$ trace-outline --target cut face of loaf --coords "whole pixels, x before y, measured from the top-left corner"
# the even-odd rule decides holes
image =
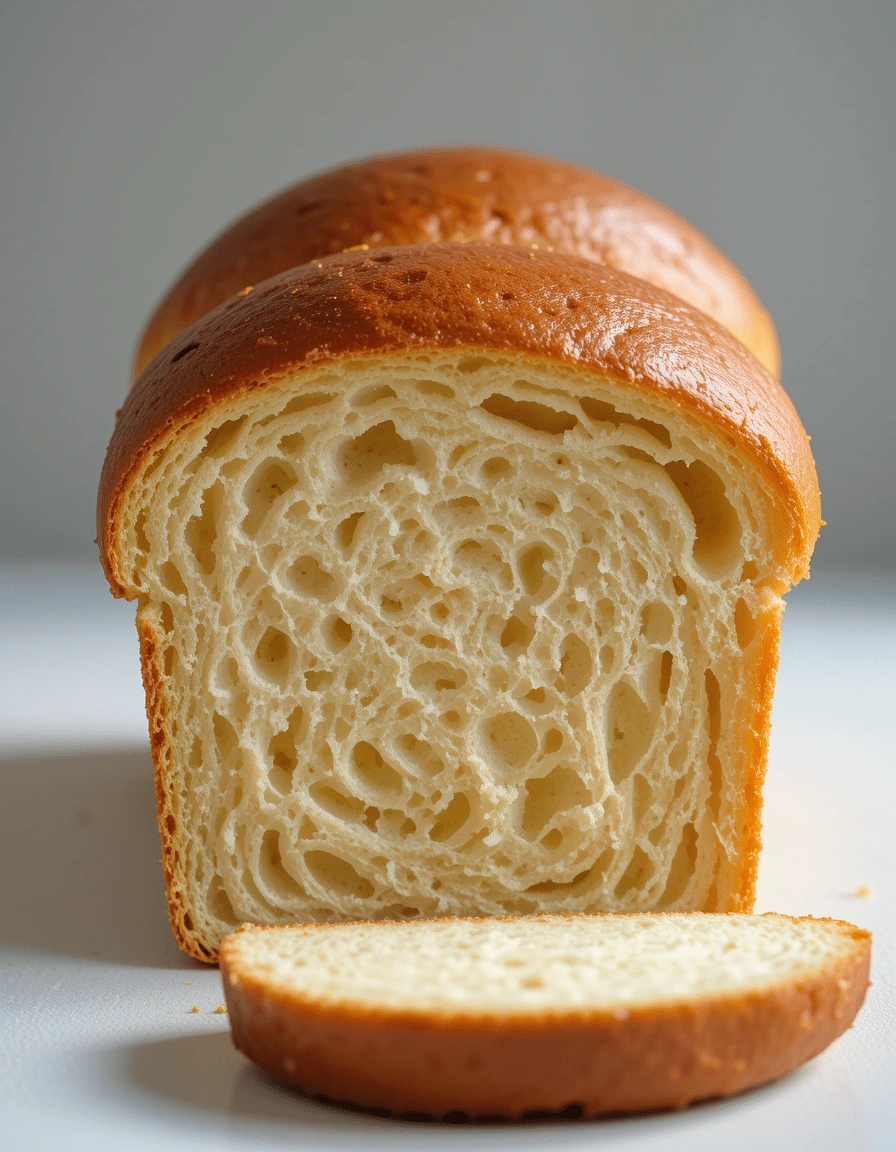
[[[412,348],[312,363],[216,401],[145,457],[116,511],[129,594],[137,596],[172,919],[180,940],[194,955],[213,957],[223,936],[238,924],[567,911],[750,908],[758,853],[760,797],[783,587],[780,507],[767,477],[722,430],[665,395],[579,365],[508,349]]]
[[[869,934],[843,922],[771,916],[669,915],[562,917],[242,929],[224,941],[220,960],[235,1044],[252,1060],[293,1085],[337,1099],[399,1112],[517,1116],[527,1111],[572,1109],[584,1115],[681,1107],[694,1100],[729,1095],[783,1075],[822,1050],[851,1024],[868,988]]]

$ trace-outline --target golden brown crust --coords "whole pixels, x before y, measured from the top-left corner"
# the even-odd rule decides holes
[[[220,963],[235,1046],[267,1071],[305,1091],[364,1106],[441,1116],[452,1112],[513,1117],[532,1111],[558,1112],[576,1104],[587,1115],[679,1108],[698,1100],[731,1095],[778,1078],[818,1054],[850,1026],[865,997],[870,963],[870,936],[846,924],[854,945],[846,956],[803,978],[747,993],[630,1010],[626,1013],[596,1012],[559,1015],[455,1016],[377,1011],[348,1004],[328,1006],[270,989],[239,968],[232,936],[222,946]]]
[[[138,619],[137,626],[150,741],[150,749],[153,762],[156,802],[169,920],[179,947],[190,956],[203,962],[214,962],[218,957],[193,938],[192,925],[184,905],[184,876],[182,863],[177,849],[176,820],[170,793],[169,747],[166,733],[164,679],[160,658],[160,648],[155,631],[147,621]]]
[[[465,348],[521,354],[575,366],[662,395],[722,432],[765,476],[780,505],[780,540],[774,546],[783,588],[804,576],[820,525],[819,491],[808,439],[781,385],[731,335],[703,314],[650,285],[609,268],[550,252],[471,244],[437,244],[343,254],[297,268],[223,304],[186,331],[166,356],[157,358],[132,389],[121,412],[107,454],[100,485],[98,515],[101,556],[114,593],[127,596],[127,577],[117,569],[119,505],[130,480],[150,453],[178,429],[229,397],[326,361],[416,351]]]
[[[774,325],[745,278],[725,256],[691,224],[654,199],[610,177],[543,156],[495,148],[438,148],[369,158],[317,175],[292,187],[249,212],[219,235],[181,274],[149,319],[136,352],[134,376],[139,376],[154,357],[183,330],[233,294],[304,263],[362,244],[375,248],[437,241],[538,245],[603,263],[644,279],[703,310],[738,337],[776,377],[779,372],[779,351]]]

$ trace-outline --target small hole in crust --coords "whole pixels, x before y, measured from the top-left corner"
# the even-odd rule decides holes
[[[175,364],[195,351],[200,347],[199,343],[194,342],[185,346],[174,355],[170,360],[170,364]]]

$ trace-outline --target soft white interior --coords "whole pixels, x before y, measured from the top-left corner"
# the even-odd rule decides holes
[[[741,915],[632,915],[581,917],[536,916],[519,919],[353,924],[244,933],[234,938],[227,956],[233,982],[243,977],[268,984],[272,991],[293,993],[320,1003],[348,1002],[364,1006],[423,1011],[478,1011],[488,1015],[503,1011],[627,1008],[743,992],[796,980],[850,953],[853,941],[843,926],[833,922]]]
[[[166,818],[179,850],[174,882],[187,905],[186,927],[210,949],[237,923],[518,912],[725,908],[740,842],[744,780],[755,752],[757,655],[779,617],[767,494],[756,474],[721,436],[661,398],[569,368],[520,358],[456,353],[346,362],[249,392],[170,440],[135,486],[123,514],[122,566],[159,641],[171,802]]]

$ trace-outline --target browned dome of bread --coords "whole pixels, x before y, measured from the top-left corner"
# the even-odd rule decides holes
[[[587,468],[598,449],[591,434],[635,437],[618,455],[623,467],[644,469],[641,486],[660,481],[690,519],[690,531],[725,532],[724,498],[716,522],[711,499],[689,494],[685,462],[666,473],[651,454],[673,462],[685,435],[751,494],[741,527],[754,543],[717,580],[703,579],[700,610],[716,614],[736,676],[694,680],[705,714],[699,725],[711,772],[725,759],[724,845],[707,865],[690,908],[724,911],[751,909],[758,861],[761,797],[783,592],[805,574],[820,522],[819,493],[807,437],[783,388],[735,338],[702,313],[657,288],[605,266],[542,250],[468,244],[439,244],[347,253],[299,267],[227,302],[192,326],[136,383],[121,411],[104,466],[97,512],[102,559],[114,594],[136,600],[172,923],[183,947],[196,957],[213,958],[226,925],[249,919],[297,919],[302,909],[237,910],[199,930],[202,901],[188,875],[188,842],[201,824],[203,837],[214,825],[191,809],[201,771],[207,789],[212,769],[239,744],[193,756],[184,741],[223,704],[212,696],[206,653],[173,655],[177,634],[187,635],[216,596],[240,598],[239,562],[231,562],[233,549],[251,546],[250,577],[276,589],[239,511],[253,484],[221,473],[220,484],[239,483],[222,504],[221,517],[238,517],[204,544],[195,542],[208,502],[198,490],[177,500],[179,522],[166,528],[175,489],[211,482],[197,477],[197,461],[221,470],[229,428],[266,428],[267,415],[298,422],[357,403],[361,411],[327,417],[334,436],[364,453],[389,490],[373,439],[449,405],[462,445],[497,428],[523,439],[534,463],[548,461],[554,502],[565,500],[573,480],[563,472],[573,457]],[[323,516],[344,489],[339,451],[306,431],[281,442],[297,445],[292,470],[310,467],[333,479],[328,495],[309,497]],[[294,688],[289,676],[273,686],[247,667],[243,687],[267,684],[252,716],[269,717]],[[689,620],[699,604],[684,582],[675,586],[674,609]],[[549,875],[530,882],[539,906],[551,906],[557,886]],[[179,557],[186,586],[167,559],[175,536],[200,550]],[[453,914],[490,909],[475,892],[445,907]],[[282,546],[307,548],[306,528],[283,524]],[[206,647],[218,643],[225,621],[216,617],[203,624]],[[236,467],[284,467],[254,449]],[[366,596],[385,592],[386,569],[375,571]],[[414,456],[403,449],[386,462],[396,475]],[[414,490],[428,506],[443,498],[422,481]],[[300,629],[288,644],[302,645],[305,625],[293,615],[280,626]],[[350,905],[339,914],[383,914],[379,905]],[[252,628],[260,617],[247,601],[237,618]],[[437,450],[450,442],[437,421],[429,434]],[[464,657],[469,699],[475,672],[473,650]],[[267,491],[274,502],[285,482],[278,471]],[[596,907],[583,896],[581,910],[627,910],[613,903]],[[434,746],[448,745],[452,729],[431,733]],[[345,850],[347,867],[362,866],[357,847]],[[383,502],[372,486],[364,498],[371,511]],[[671,553],[664,553],[663,579],[672,583]],[[190,702],[197,715],[178,718],[179,702]],[[419,909],[424,894],[411,891],[404,904]],[[434,841],[427,836],[424,859],[434,859]],[[705,843],[711,852],[715,833],[707,823]],[[711,821],[711,805],[702,805],[700,820]],[[753,605],[740,617],[739,596]],[[694,677],[684,656],[680,675]],[[444,367],[451,387],[435,380]],[[476,610],[492,611],[484,594]]]
[[[252,210],[225,230],[188,265],[149,318],[136,352],[134,375],[139,376],[153,358],[186,327],[237,292],[301,264],[362,244],[371,248],[430,242],[479,242],[524,246],[545,246],[614,267],[663,288],[705,312],[737,336],[774,376],[779,373],[779,350],[774,324],[743,275],[702,233],[662,203],[613,178],[549,157],[497,148],[469,147],[402,152],[353,162],[302,181]]]

